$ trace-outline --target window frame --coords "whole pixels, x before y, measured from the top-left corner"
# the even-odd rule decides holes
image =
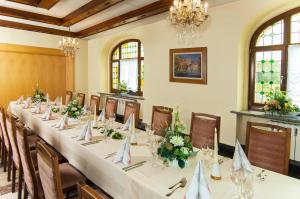
[[[250,42],[249,55],[249,77],[248,100],[248,110],[255,110],[262,111],[263,104],[255,103],[255,82],[256,64],[255,66],[256,60],[256,53],[264,51],[278,51],[278,50],[282,52],[281,69],[281,75],[283,78],[280,85],[280,90],[286,91],[287,83],[288,59],[288,46],[293,45],[300,44],[300,43],[291,43],[291,17],[296,14],[300,13],[300,7],[297,7],[279,15],[267,21],[257,28],[252,37]],[[279,45],[261,46],[256,46],[256,43],[261,33],[267,28],[277,22],[283,20],[283,27],[284,25],[283,34],[283,44]]]
[[[136,39],[127,39],[129,40],[125,40],[117,44],[113,49],[110,56],[110,92],[113,93],[117,93],[117,90],[113,88],[113,63],[118,62],[118,81],[120,84],[120,63],[122,54],[121,49],[122,45],[131,42],[137,42],[138,44],[138,57],[136,58],[138,61],[138,89],[136,92],[132,92],[129,94],[137,96],[143,96],[143,92],[141,89],[141,76],[142,78],[141,69],[141,64],[144,59],[144,57],[141,57],[141,48],[142,44],[140,40]],[[118,49],[119,49],[119,55],[118,59],[113,59],[114,52]]]

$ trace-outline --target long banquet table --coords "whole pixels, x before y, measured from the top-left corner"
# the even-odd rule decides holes
[[[75,125],[74,128],[60,131],[52,126],[57,122],[57,120],[43,121],[40,114],[32,114],[29,109],[23,109],[22,105],[17,105],[15,102],[11,102],[8,109],[22,121],[36,132],[43,139],[49,144],[66,157],[68,161],[94,183],[116,199],[161,199],[165,198],[182,199],[189,186],[197,161],[202,158],[200,153],[189,161],[189,166],[183,169],[171,167],[164,167],[163,165],[153,164],[151,155],[146,145],[147,136],[144,132],[137,130],[138,146],[131,146],[132,164],[144,160],[148,161],[144,165],[127,172],[121,170],[124,166],[120,163],[116,164],[112,162],[112,158],[104,159],[107,155],[118,150],[122,142],[119,140],[107,140],[94,144],[84,146],[85,141],[78,141],[73,137],[80,134],[83,124]],[[299,198],[300,194],[300,181],[296,179],[269,171],[267,171],[268,175],[264,182],[254,177],[254,199],[290,199]],[[209,176],[209,171],[206,172],[208,182],[212,195],[212,199],[231,199],[236,190],[236,188],[230,180],[229,169],[232,163],[231,159],[225,159],[221,165],[222,175],[222,180],[218,181],[212,180]],[[177,190],[170,198],[164,195],[170,191],[168,187],[179,181],[182,177],[186,177],[188,182],[187,187]],[[102,134],[97,130],[93,130],[93,139],[103,139]],[[258,174],[262,169],[255,167],[255,174]],[[115,123],[116,127],[122,124]]]

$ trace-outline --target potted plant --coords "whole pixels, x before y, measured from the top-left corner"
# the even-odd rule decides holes
[[[174,113],[174,122],[173,129],[171,126],[166,129],[166,132],[164,141],[158,149],[157,153],[160,157],[164,159],[164,162],[167,162],[171,166],[183,168],[188,165],[188,158],[190,158],[194,153],[192,144],[190,138],[190,136],[184,133],[186,129],[186,125],[179,119],[179,112],[177,111],[175,112]]]
[[[128,93],[129,89],[127,83],[124,81],[120,82],[118,85],[118,89],[117,90],[118,94],[123,95],[127,93]]]
[[[32,97],[31,98],[33,103],[45,102],[47,101],[46,98],[45,94],[43,92],[39,87],[38,84],[35,89]]]
[[[287,115],[288,113],[295,112],[299,111],[298,107],[292,103],[291,99],[289,99],[284,91],[279,91],[281,90],[277,89],[276,90],[271,92],[267,95],[267,99],[264,104],[263,110],[267,113],[275,114],[274,113],[281,115]]]

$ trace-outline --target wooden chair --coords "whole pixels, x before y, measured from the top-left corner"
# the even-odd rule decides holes
[[[172,123],[172,115],[173,109],[171,108],[160,106],[153,106],[152,113],[152,122],[151,122],[153,130],[154,130],[156,135],[165,136],[165,129],[171,125]]]
[[[194,147],[199,148],[199,149],[208,147],[212,149],[214,148],[214,137],[215,129],[217,129],[218,141],[219,143],[220,133],[220,124],[221,118],[218,116],[200,113],[196,113],[192,112],[191,125],[190,134],[192,143]]]
[[[290,151],[291,133],[291,129],[269,124],[255,123],[249,122],[247,123],[246,146],[246,150],[249,160],[253,165],[276,172],[286,175],[288,174],[289,163]]]
[[[90,110],[92,114],[94,114],[95,108],[96,105],[96,110],[97,112],[96,111],[97,116],[99,114],[100,100],[100,96],[96,95],[91,95],[90,104]]]
[[[72,99],[73,95],[72,91],[66,91],[65,105],[68,105],[69,103]]]
[[[83,93],[78,93],[77,96],[79,106],[83,107],[85,102],[85,94]]]
[[[19,172],[19,176],[18,180],[19,184],[18,191],[18,198],[21,198],[22,186],[23,179],[22,176],[23,175],[21,167],[21,162],[18,149],[16,137],[16,126],[22,127],[24,126],[20,122],[16,122],[16,118],[15,118],[10,114],[8,113],[6,117],[7,131],[12,153],[11,154],[12,157],[9,157],[10,161],[9,166],[9,170],[11,170],[10,166],[11,168],[12,166],[12,193],[16,192],[15,191],[16,181],[16,173],[17,169]],[[38,141],[38,137],[34,134],[30,134],[29,137],[27,134],[29,148],[31,149],[35,149],[36,143]],[[36,161],[34,164],[37,165]]]
[[[10,166],[9,164],[11,160],[10,161],[11,153],[11,147],[9,141],[7,130],[6,119],[6,115],[5,111],[3,107],[0,107],[0,120],[1,128],[3,135],[3,144],[4,146],[2,147],[3,151],[2,153],[3,153],[2,159],[4,171],[5,172],[8,170],[7,180],[10,181],[11,177],[11,173],[9,169],[7,169],[11,167]]]
[[[23,172],[24,180],[24,198],[27,198],[29,192],[30,197],[33,199],[40,199],[44,198],[44,195],[43,190],[39,181],[39,178],[36,172],[36,168],[34,164],[36,156],[32,156],[28,143],[28,138],[27,134],[28,134],[28,128],[18,127],[17,126],[16,131],[17,144],[18,148],[22,167],[21,168]]]
[[[53,150],[43,142],[37,142],[37,150],[38,168],[42,186],[43,187],[45,199],[63,199],[64,197],[63,191],[67,192],[74,188],[76,189],[78,183],[85,181],[85,177],[75,170],[71,165],[67,163],[59,164],[58,157],[54,150]]]
[[[116,99],[111,98],[107,98],[106,100],[105,111],[105,118],[108,119],[109,119],[110,115],[115,114],[116,116],[117,112],[118,100]]]
[[[135,115],[135,125],[138,126],[139,119],[140,107],[140,103],[135,102],[131,102],[127,101],[125,103],[125,107],[124,118],[123,122],[126,123],[126,122],[132,113],[133,114]]]
[[[78,183],[78,197],[79,195],[78,199],[106,199],[107,197],[100,193],[95,191],[94,189],[84,183]]]

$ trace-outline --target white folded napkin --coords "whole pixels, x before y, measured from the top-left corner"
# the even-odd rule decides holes
[[[61,104],[60,105],[61,101],[61,97],[59,96],[58,95],[54,101],[54,103],[56,106],[60,106]]]
[[[82,111],[83,115],[86,115],[88,110],[88,105],[89,104],[85,103],[83,109],[83,113]]]
[[[54,127],[59,128],[61,130],[66,129],[68,126],[68,116],[69,115],[65,114]]]
[[[92,137],[92,134],[91,121],[87,121],[89,122],[85,125],[83,130],[80,135],[78,139],[78,141],[81,140],[91,141]]]
[[[236,171],[242,169],[250,173],[253,173],[254,171],[251,165],[242,148],[238,140],[236,142],[235,151],[233,159],[233,169]]]
[[[24,107],[22,108],[26,109],[30,107],[31,103],[31,98],[29,97],[25,100],[24,105]]]
[[[128,130],[129,130],[130,126],[132,126],[132,120],[133,114],[130,114],[130,115],[127,120],[126,122],[121,129],[125,131]]]
[[[24,100],[23,96],[21,96],[21,98],[20,96],[16,102],[17,105],[22,104]]]
[[[187,192],[186,193],[184,197],[184,199],[210,199],[211,197],[210,189],[209,189],[206,178],[205,177],[203,166],[203,162],[201,161],[199,161],[196,166],[192,180]]]
[[[37,103],[35,107],[30,111],[33,113],[40,114],[41,112],[41,103]]]
[[[49,105],[45,112],[42,116],[42,119],[46,120],[50,120],[52,117],[52,107],[50,106]]]
[[[126,166],[128,166],[131,162],[130,145],[128,138],[126,138],[122,144],[113,161],[115,163],[121,162]]]
[[[97,119],[97,121],[105,122],[105,109],[103,109],[101,113]]]

